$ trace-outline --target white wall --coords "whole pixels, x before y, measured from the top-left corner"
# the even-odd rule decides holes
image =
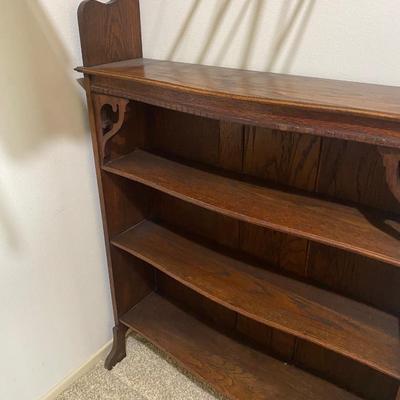
[[[2,361],[0,365],[0,399],[30,400],[37,399],[79,366],[108,341],[111,335],[112,318],[93,162],[82,94],[75,82],[72,68],[81,62],[75,12],[80,0],[8,0],[3,2],[0,23],[0,201],[0,340]],[[400,26],[396,19],[400,12],[400,0],[364,1],[360,0],[142,0],[141,4],[145,56],[280,72],[377,83],[400,85]]]
[[[73,80],[72,68],[80,63],[76,21],[76,11],[79,1],[51,0],[38,2],[33,0],[12,0],[1,2],[0,25],[0,308],[0,400],[31,400],[39,398],[68,374],[76,369],[111,338],[112,318],[93,161],[83,99],[80,88]]]
[[[151,58],[170,58],[175,60],[236,67],[265,71],[284,72],[295,74],[394,85],[400,85],[400,25],[396,19],[400,14],[400,0],[394,0],[226,0],[141,0],[145,56]]]

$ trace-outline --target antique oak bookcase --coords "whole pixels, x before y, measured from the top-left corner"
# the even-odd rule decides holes
[[[239,70],[142,58],[139,0],[116,0],[106,4],[91,0],[83,2],[78,12],[84,66],[76,69],[84,74],[106,243],[115,318],[114,344],[105,366],[110,369],[125,356],[125,337],[129,328],[137,332],[228,399],[341,400],[349,399],[399,400],[400,364],[399,320],[400,295],[400,88]]]

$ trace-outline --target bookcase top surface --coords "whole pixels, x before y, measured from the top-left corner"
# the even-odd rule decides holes
[[[264,72],[260,72],[167,61],[138,58],[129,60],[89,67],[78,67],[77,71],[90,75],[142,82],[153,85],[162,86],[211,95],[245,100],[277,106],[299,108],[312,111],[327,111],[388,120],[400,121],[400,87],[387,86],[289,75]]]

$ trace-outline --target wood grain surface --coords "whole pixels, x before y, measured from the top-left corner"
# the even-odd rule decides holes
[[[84,0],[78,13],[84,67],[76,69],[84,73],[105,237],[115,321],[114,347],[105,365],[110,369],[125,356],[125,327],[119,318],[175,357],[184,366],[232,399],[356,399],[341,389],[345,389],[367,400],[394,400],[400,379],[399,333],[400,225],[400,88],[146,59],[142,58],[139,0]],[[326,382],[263,354],[260,350],[319,376]],[[166,298],[185,305],[185,312],[171,304]]]
[[[256,267],[250,264],[240,261],[152,222],[146,221],[113,239],[112,244],[130,253],[205,296],[241,314],[278,329],[318,344],[349,357],[400,380],[400,363],[399,326],[397,318],[362,304],[289,278]]]
[[[277,105],[297,107],[310,110],[328,110],[357,115],[372,116],[387,119],[400,120],[400,88],[387,86],[357,83],[262,72],[250,71],[193,64],[147,59],[133,59],[105,65],[100,65],[89,68],[77,68],[81,72],[92,75],[111,77],[126,80],[144,82],[155,85],[179,87],[183,90],[214,94],[226,97]]]
[[[78,18],[80,34],[83,62],[85,66],[93,66],[98,64],[115,62],[131,58],[137,58],[142,56],[141,28],[140,19],[139,0],[112,0],[105,4],[95,0],[86,0],[81,3],[78,10]]]
[[[234,400],[252,399],[253,400],[357,400],[357,397],[318,378],[272,358],[245,345],[221,333],[217,332],[164,298],[156,294],[151,294],[125,315],[120,320],[135,331],[142,335],[171,356],[192,373],[206,382],[228,398]]]
[[[400,267],[400,222],[378,213],[369,213],[364,210],[291,192],[251,184],[204,171],[139,150],[105,165],[102,169],[136,181],[198,205],[244,221],[337,247],[390,263]]]

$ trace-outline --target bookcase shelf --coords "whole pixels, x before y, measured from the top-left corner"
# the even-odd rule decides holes
[[[103,170],[131,179],[184,200],[238,219],[347,250],[395,265],[400,267],[400,222],[383,213],[373,212],[312,197],[308,195],[261,186],[229,178],[178,163],[141,150],[137,150],[130,154],[103,165]]]
[[[337,295],[234,259],[202,244],[196,242],[150,221],[144,221],[113,239],[111,243],[148,263],[199,293],[243,315],[323,346],[349,357],[400,380],[399,322],[397,318],[367,306]]]
[[[123,323],[162,349],[195,375],[207,382],[211,382],[218,391],[232,399],[243,399],[251,393],[251,398],[255,400],[268,399],[272,396],[276,399],[305,400],[324,399],[331,400],[355,400],[359,398],[322,380],[293,367],[285,364],[263,353],[249,347],[211,328],[166,299],[156,294],[150,294],[120,319]]]
[[[105,4],[92,0],[82,2],[78,14],[84,65],[76,70],[84,74],[83,86],[86,91],[107,253],[115,323],[113,348],[104,365],[109,369],[125,357],[125,335],[130,328],[147,339],[229,399],[337,399],[400,400],[400,295],[400,88],[163,61],[143,58],[138,0],[115,0]]]

